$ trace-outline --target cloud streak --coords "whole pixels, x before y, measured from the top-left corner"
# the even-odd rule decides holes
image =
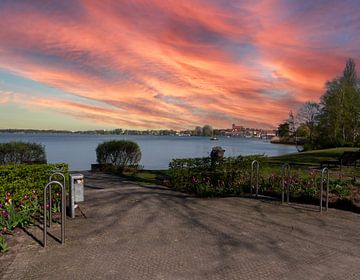
[[[93,122],[119,127],[148,128],[186,128],[201,124],[209,123],[217,127],[227,127],[233,122],[248,126],[274,127],[285,118],[289,110],[308,100],[317,100],[322,93],[324,83],[339,73],[346,59],[352,56],[356,61],[360,55],[360,38],[357,34],[360,27],[360,8],[355,1],[288,1],[284,0],[234,1],[109,1],[80,1],[36,2],[1,1],[0,6],[0,66],[2,70],[59,90],[70,96],[70,100],[42,90],[40,99],[23,90],[21,94],[24,98],[10,98],[8,92],[0,91],[0,105],[12,103],[31,108],[58,112]],[[82,98],[83,104],[77,101],[78,96]]]

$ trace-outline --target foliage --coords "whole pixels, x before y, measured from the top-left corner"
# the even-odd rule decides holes
[[[300,125],[297,129],[296,132],[296,136],[299,137],[310,137],[311,133],[311,132],[308,126],[304,125]]]
[[[213,129],[210,125],[206,125],[202,128],[202,132],[203,136],[212,136],[213,134]]]
[[[6,193],[6,196],[4,200],[0,202],[0,212],[1,210],[0,219],[0,231],[1,229],[0,238],[0,252],[4,253],[8,250],[8,246],[5,239],[5,234],[13,234],[13,230],[17,227],[24,227],[29,225],[33,223],[33,215],[40,210],[38,199],[35,191],[26,195],[19,201],[14,201],[10,192]]]
[[[322,109],[320,117],[319,134],[326,133],[327,137],[324,139],[320,137],[318,139],[319,146],[331,146],[335,145],[342,146],[350,146],[359,141],[360,104],[360,90],[358,85],[358,81],[356,73],[355,64],[353,60],[349,59],[347,62],[342,76],[327,83],[326,88],[328,89],[321,99]]]
[[[137,143],[131,141],[123,140],[110,140],[112,141],[107,141],[100,144],[98,146],[96,149],[97,160],[99,164],[111,164],[117,167],[124,168],[125,166],[134,165],[138,164],[141,158],[141,153],[140,148]]]
[[[203,196],[222,194],[242,191],[239,187],[240,178],[245,178],[244,175],[249,175],[249,171],[247,167],[251,165],[251,162],[255,159],[259,161],[261,165],[266,165],[266,157],[262,156],[248,156],[244,157],[241,156],[237,157],[230,157],[218,158],[217,162],[212,162],[210,157],[203,158],[173,159],[169,166],[170,167],[169,172],[171,186],[177,190],[191,192]]]
[[[240,157],[234,158],[226,158],[220,159],[216,165],[212,167],[210,158],[176,159],[171,162],[169,172],[171,186],[177,190],[193,193],[199,196],[215,196],[238,195],[250,193],[251,183],[250,179],[251,175],[251,164],[254,159],[258,160],[260,164],[259,183],[259,194],[281,197],[282,188],[282,172],[281,165],[273,166],[269,165],[269,161],[267,157],[258,156]],[[285,178],[285,184],[289,187],[292,199],[300,199],[314,201],[318,200],[320,189],[320,173],[313,170],[308,171],[299,169],[291,172],[291,175]],[[331,195],[337,199],[342,199],[350,194],[351,181],[345,180],[331,179],[329,187]],[[254,183],[252,188],[255,188]]]
[[[64,174],[67,179],[68,177],[68,168],[67,164],[34,164],[30,165],[26,164],[22,164],[18,165],[6,165],[0,166],[0,201],[5,198],[5,193],[11,193],[14,200],[19,201],[26,195],[27,195],[33,191],[37,193],[42,193],[44,187],[48,182],[49,177],[52,173],[53,169],[54,170],[60,169]]]
[[[6,241],[2,231],[0,231],[0,253],[6,253],[9,249],[9,248]]]
[[[280,137],[288,137],[289,135],[289,123],[287,122],[283,122],[285,123],[281,123],[278,127],[278,132]]]
[[[342,75],[326,83],[326,91],[321,98],[320,104],[312,102],[307,102],[300,107],[297,116],[297,124],[309,127],[308,144],[307,148],[311,147],[316,149],[323,148],[351,146],[360,146],[360,82],[357,76],[355,61],[348,58]]]
[[[46,163],[46,159],[45,148],[40,144],[35,143],[15,142],[9,142],[7,143],[0,143],[0,164],[10,164],[33,163]]]
[[[318,123],[320,111],[320,105],[315,102],[306,102],[299,108],[297,116],[297,120],[300,125],[300,127],[303,127],[308,129],[308,135],[306,135],[309,139],[310,144],[311,143],[313,142],[313,138],[314,132]],[[297,133],[298,136],[302,136],[304,135],[300,135]]]
[[[55,170],[61,170],[67,179],[68,175],[68,166],[65,164],[35,164],[31,165],[23,164],[19,165],[6,165],[0,166],[0,248],[0,252],[5,253],[8,249],[5,237],[8,234],[13,234],[13,230],[17,227],[24,227],[33,223],[33,217],[35,213],[41,211],[43,187],[48,183],[49,177],[53,172]],[[60,198],[59,192],[57,195],[53,197],[53,207],[52,211],[55,212],[59,210]]]
[[[194,135],[197,136],[202,136],[202,128],[200,126],[196,126],[194,131]]]

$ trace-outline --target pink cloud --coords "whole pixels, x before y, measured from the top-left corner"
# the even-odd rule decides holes
[[[61,90],[74,96],[74,100],[66,100],[42,91],[42,98],[9,99],[8,95],[0,96],[0,103],[17,102],[46,110],[57,110],[75,117],[124,127],[153,128],[186,128],[201,124],[210,123],[218,127],[227,127],[234,122],[254,126],[275,126],[286,117],[289,110],[308,100],[318,100],[323,91],[324,83],[339,73],[347,57],[358,59],[360,52],[356,30],[360,25],[358,14],[360,9],[350,1],[341,5],[335,1],[334,5],[320,6],[309,1],[308,5],[283,1],[251,1],[223,3],[219,1],[137,1],[128,2],[108,1],[81,1],[68,10],[76,12],[76,17],[55,4],[35,8],[26,4],[4,5],[0,11],[0,68],[36,82]],[[351,27],[344,25],[343,17],[353,15]],[[88,99],[89,104],[81,104],[75,101],[75,95]],[[344,33],[348,38],[347,44],[337,37]]]

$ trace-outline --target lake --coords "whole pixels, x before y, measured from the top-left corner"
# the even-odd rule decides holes
[[[172,159],[177,158],[202,157],[208,157],[213,146],[221,146],[225,151],[225,156],[233,156],[257,154],[264,154],[270,156],[276,156],[297,151],[295,146],[276,144],[272,144],[261,139],[243,138],[233,138],[220,137],[218,141],[212,141],[207,137],[152,136],[150,135],[143,136],[137,135],[92,135],[70,134],[0,134],[0,142],[17,141],[34,142],[44,144],[46,151],[47,159],[49,163],[53,163],[64,162],[69,164],[70,170],[89,170],[91,163],[96,163],[96,155],[95,150],[98,144],[107,140],[122,139],[131,140],[138,143],[141,149],[142,157],[140,164],[146,169],[166,169]]]

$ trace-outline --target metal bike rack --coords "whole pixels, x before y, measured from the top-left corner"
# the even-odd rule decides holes
[[[285,186],[286,188],[287,203],[291,202],[290,201],[289,199],[290,197],[290,187],[289,182],[285,183],[285,180],[289,181],[291,173],[291,169],[290,164],[286,163],[285,162],[282,166],[282,204],[284,204],[285,196]]]
[[[256,186],[255,184],[256,192],[256,197],[258,196],[259,182],[259,169],[260,165],[258,161],[257,160],[253,160],[251,164],[251,170],[250,187],[250,192],[252,195],[252,190],[254,183],[254,178],[256,181]],[[254,175],[254,167],[256,164],[256,172]]]
[[[326,211],[328,211],[328,207],[329,193],[329,169],[326,167],[322,169],[321,176],[320,196],[320,212],[324,211],[323,210],[323,193],[324,181],[326,180]],[[326,178],[325,180],[324,178],[326,172]]]
[[[47,202],[47,189],[51,190],[50,189],[53,184],[60,186],[61,190],[61,244],[65,244],[65,234],[66,204],[66,191],[65,186],[61,183],[57,181],[50,181],[44,188],[44,200],[43,204],[44,210],[43,237],[43,246],[46,247],[47,243]],[[52,198],[51,195],[51,191],[50,193],[50,202]],[[50,214],[52,210],[51,208],[50,208],[49,209]]]
[[[56,181],[61,182],[57,180],[53,180],[53,177],[56,176],[61,176],[63,179],[62,185],[65,187],[65,192],[66,190],[66,180],[64,174],[58,171],[54,171],[54,173],[50,175],[49,180],[49,182],[54,181]],[[52,201],[51,197],[52,191],[51,184],[49,187],[49,209],[51,209],[52,209]],[[52,224],[52,211],[50,210],[49,213],[49,228],[51,228]]]

